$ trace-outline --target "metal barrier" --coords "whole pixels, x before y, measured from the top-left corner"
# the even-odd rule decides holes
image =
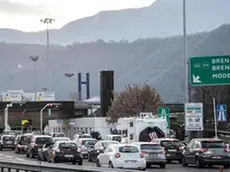
[[[16,171],[17,172],[108,172],[108,170],[107,168],[103,168],[86,166],[68,165],[62,164],[55,164],[49,163],[51,164],[41,162],[33,161],[20,161],[14,160],[10,161],[6,159],[2,160],[0,160],[0,166],[1,172],[12,172]],[[116,169],[111,170],[114,172],[134,172],[131,170],[126,170]]]

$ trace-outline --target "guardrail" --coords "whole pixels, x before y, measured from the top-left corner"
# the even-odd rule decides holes
[[[60,172],[108,172],[108,170],[109,169],[96,167],[84,166],[71,165],[59,164],[46,163],[34,161],[19,161],[15,160],[15,159],[11,161],[7,160],[3,159],[5,160],[0,160],[0,168],[1,172],[5,172],[6,171],[10,172],[14,171],[19,172]],[[116,172],[134,172],[129,170],[114,169],[111,171]]]
[[[230,131],[228,131],[218,130],[217,132],[219,136],[226,138],[230,138]],[[212,129],[205,129],[205,131],[209,131],[214,132],[214,130]]]

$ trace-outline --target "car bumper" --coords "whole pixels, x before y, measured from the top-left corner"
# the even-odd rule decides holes
[[[79,155],[80,156],[76,155],[70,155],[60,154],[56,154],[55,157],[56,157],[58,161],[69,162],[75,161],[78,162],[82,161],[82,157]]]
[[[146,162],[143,158],[143,160],[140,160],[134,163],[129,163],[124,161],[118,160],[112,161],[114,168],[118,168],[131,169],[145,169],[146,167]]]
[[[81,154],[84,159],[87,158],[88,158],[88,152],[86,151],[82,152],[81,153]]]
[[[230,157],[228,158],[222,159],[218,159],[204,158],[200,158],[200,162],[201,164],[216,165],[230,165]]]
[[[149,159],[145,161],[147,162],[145,163],[149,164],[153,164],[154,166],[154,164],[158,165],[159,164],[163,164],[167,163],[167,162],[166,158],[165,160],[151,160]]]
[[[166,159],[169,160],[181,160],[182,158],[182,154],[177,154],[179,153],[175,154],[171,153],[166,153]]]

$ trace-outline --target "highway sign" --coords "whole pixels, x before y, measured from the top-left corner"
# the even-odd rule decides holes
[[[217,110],[216,118],[218,119],[215,119],[219,122],[227,121],[227,105],[225,104],[218,104],[216,108]]]
[[[196,86],[215,85],[229,85],[230,83],[230,55],[225,55],[221,56],[213,56],[195,57],[191,57],[190,60],[190,85],[192,86]]]
[[[203,131],[203,103],[185,103],[185,130],[188,131]]]
[[[166,107],[159,107],[158,110],[158,116],[161,117],[162,117],[167,119],[167,126],[169,129],[170,123],[170,108]]]

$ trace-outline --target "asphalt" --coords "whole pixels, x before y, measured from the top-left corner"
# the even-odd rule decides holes
[[[154,166],[146,170],[148,172],[148,171],[161,172],[200,172],[217,172],[219,171],[219,167],[215,167],[211,168],[206,167],[199,169],[193,166],[188,167],[184,167],[176,162],[174,162],[170,164],[167,164],[165,169],[161,169],[156,166],[155,168]],[[37,163],[38,161],[36,158],[32,159],[33,158],[28,158],[24,155],[26,154],[15,154],[14,151],[4,150],[2,151],[0,151],[0,161],[3,160],[8,160],[12,162],[15,161],[20,162],[21,160],[22,164],[24,162]],[[83,165],[84,166],[88,166],[89,168],[96,167],[95,163],[89,162],[87,161],[89,160],[84,160]],[[230,172],[230,169],[224,169],[224,172]],[[70,163],[63,163],[66,165],[73,165]],[[44,164],[48,164],[50,163],[44,162]],[[124,171],[126,171],[125,169]]]

